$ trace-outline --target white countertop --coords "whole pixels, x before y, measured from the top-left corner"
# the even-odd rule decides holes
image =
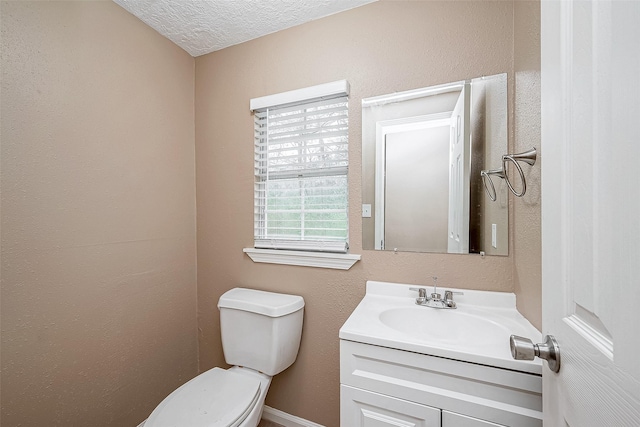
[[[464,295],[454,295],[458,309],[437,309],[414,304],[418,293],[409,288],[425,287],[429,296],[433,287],[413,285],[368,281],[365,296],[339,331],[339,338],[347,340],[458,360],[541,375],[541,360],[528,361],[514,360],[510,354],[509,337],[513,334],[529,338],[535,343],[542,342],[541,333],[526,320],[516,309],[516,297],[511,293],[480,291],[440,287],[437,291],[443,295],[445,290],[464,292]]]

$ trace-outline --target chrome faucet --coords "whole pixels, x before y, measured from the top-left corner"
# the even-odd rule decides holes
[[[463,292],[456,292],[449,290],[445,290],[444,299],[441,298],[441,294],[437,293],[437,277],[433,275],[434,287],[430,297],[427,297],[425,288],[410,288],[410,290],[417,291],[419,296],[416,299],[416,305],[427,306],[427,307],[445,309],[453,309],[457,308],[456,302],[453,299],[453,295],[456,294],[463,295]]]

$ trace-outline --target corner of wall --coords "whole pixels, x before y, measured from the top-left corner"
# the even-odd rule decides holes
[[[521,198],[513,197],[514,216],[513,267],[514,291],[516,293],[518,309],[536,328],[541,329],[542,304],[541,263],[541,187],[540,164],[542,157],[540,119],[540,0],[514,1],[514,60],[515,82],[514,129],[515,133],[514,144],[514,152],[523,152],[535,147],[538,154],[536,164],[531,167],[524,165],[525,176],[527,181],[527,193]]]

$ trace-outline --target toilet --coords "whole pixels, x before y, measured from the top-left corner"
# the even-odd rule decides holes
[[[222,345],[226,362],[233,366],[229,369],[213,368],[197,376],[174,391],[162,401],[140,427],[256,427],[260,421],[267,392],[273,376],[283,371],[294,363],[298,352],[302,330],[304,301],[301,296],[289,295],[235,287],[223,294],[219,300]]]

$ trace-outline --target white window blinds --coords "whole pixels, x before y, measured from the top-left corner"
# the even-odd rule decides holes
[[[348,187],[347,182],[348,160],[348,98],[344,96],[316,99],[292,105],[266,108],[255,111],[255,159],[254,232],[256,248],[320,251],[346,253],[348,248]]]

